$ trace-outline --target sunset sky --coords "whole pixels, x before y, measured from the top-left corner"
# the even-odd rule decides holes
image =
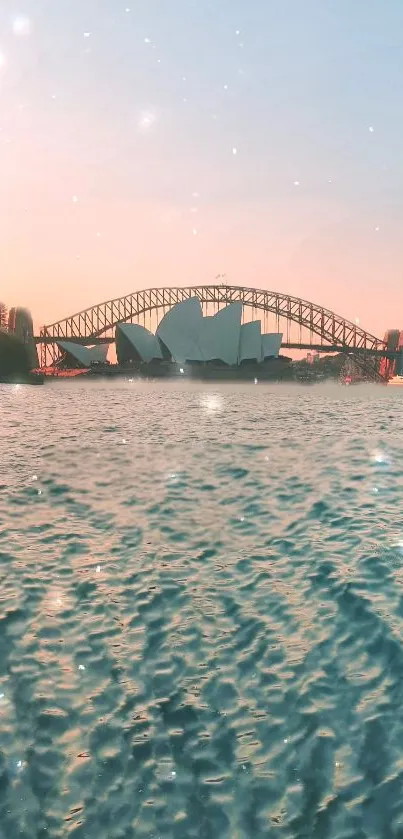
[[[228,282],[288,292],[328,307],[382,336],[386,328],[403,327],[403,0],[140,0],[0,0],[0,300],[30,307],[37,327],[104,300],[150,286],[210,283],[218,273],[225,273]]]

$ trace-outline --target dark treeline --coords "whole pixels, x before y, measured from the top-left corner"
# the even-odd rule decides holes
[[[25,345],[15,336],[4,331],[0,330],[0,379],[7,379],[15,376],[26,375],[30,369],[30,365],[29,354]]]

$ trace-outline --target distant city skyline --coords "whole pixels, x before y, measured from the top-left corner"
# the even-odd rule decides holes
[[[403,4],[398,0],[305,0],[197,0],[151,0],[146,4],[116,0],[35,0],[25,4],[3,0],[0,10],[0,240],[1,300],[31,309],[36,328],[108,299],[153,286],[210,283],[221,273],[229,283],[283,291],[326,306],[381,337],[387,328],[403,327],[403,244],[401,235],[403,171],[400,138],[403,116],[400,83],[403,73]]]

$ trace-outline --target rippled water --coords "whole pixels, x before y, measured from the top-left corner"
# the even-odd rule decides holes
[[[403,391],[375,388],[196,387],[137,384],[105,385],[68,382],[37,388],[0,388],[0,837],[85,837],[89,839],[317,837],[403,837],[403,464],[402,459]]]

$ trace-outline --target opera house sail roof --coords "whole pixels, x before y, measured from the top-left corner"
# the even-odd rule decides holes
[[[136,361],[142,361],[148,363],[155,359],[161,359],[163,357],[160,344],[156,336],[144,327],[137,324],[128,323],[118,324],[116,331],[116,345],[117,355],[121,363],[133,360]]]
[[[234,303],[227,306],[212,316],[203,319],[202,340],[201,339],[203,358],[204,361],[219,361],[229,365],[236,365],[238,362],[238,355],[240,336],[242,309],[242,303]]]
[[[204,361],[201,345],[203,326],[203,315],[201,305],[197,297],[193,297],[173,307],[164,315],[157,329],[157,337],[170,353],[172,360],[178,363],[183,363],[187,361]]]
[[[88,347],[68,341],[58,341],[57,344],[64,354],[65,352],[68,357],[72,359],[74,363],[85,368],[88,368],[97,363],[105,363],[107,358],[108,348],[107,344],[102,344],[92,347]]]
[[[116,326],[116,349],[119,363],[126,363],[130,361],[148,363],[154,360],[166,359],[177,364],[218,362],[230,366],[235,366],[247,361],[258,363],[272,357],[278,357],[281,345],[282,337],[281,333],[261,334],[261,322],[258,320],[242,324],[242,304],[238,302],[231,303],[212,316],[204,317],[201,304],[197,296],[176,304],[163,317],[159,324],[155,335],[144,327],[137,324],[121,323]]]
[[[241,327],[239,354],[239,362],[252,360],[260,362],[262,358],[262,346],[261,323],[260,321],[254,321],[243,324]]]
[[[262,360],[272,357],[278,357],[283,337],[281,333],[275,333],[271,334],[262,334]]]

